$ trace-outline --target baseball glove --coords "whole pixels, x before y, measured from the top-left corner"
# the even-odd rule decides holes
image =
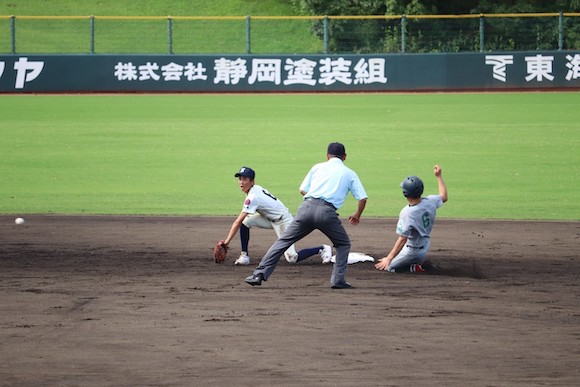
[[[223,263],[225,260],[227,256],[228,246],[224,244],[224,240],[220,240],[217,244],[214,249],[214,262],[217,263]]]

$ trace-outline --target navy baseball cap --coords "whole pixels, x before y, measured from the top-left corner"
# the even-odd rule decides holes
[[[338,156],[342,156],[346,155],[345,149],[344,145],[338,142],[333,142],[335,143],[330,143],[328,146],[327,153],[333,155]]]
[[[235,175],[235,177],[245,176],[253,180],[255,179],[255,171],[248,167],[241,167],[241,169]]]

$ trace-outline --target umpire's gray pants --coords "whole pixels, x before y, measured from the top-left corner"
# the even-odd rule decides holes
[[[262,274],[264,279],[268,279],[275,269],[284,251],[290,246],[303,238],[316,229],[320,230],[323,233],[330,239],[337,251],[331,278],[331,285],[341,285],[346,282],[345,277],[348,261],[348,257],[351,245],[350,240],[336,212],[335,208],[322,200],[318,199],[306,199],[300,206],[296,215],[285,231],[270,248],[264,256],[254,272],[254,274]]]

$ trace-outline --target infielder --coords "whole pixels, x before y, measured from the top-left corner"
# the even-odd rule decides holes
[[[246,195],[242,210],[232,225],[224,244],[227,246],[239,230],[241,243],[241,253],[239,257],[233,264],[238,265],[250,265],[248,250],[250,235],[250,228],[255,227],[273,229],[279,238],[294,218],[284,204],[267,190],[261,186],[255,184],[255,172],[251,168],[243,167],[233,176],[238,177],[240,188]],[[304,249],[297,252],[293,243],[284,253],[286,260],[291,263],[299,262],[316,254],[320,254],[323,263],[331,262],[332,254],[331,246],[327,245]]]
[[[438,165],[434,165],[434,173],[438,182],[439,195],[431,195],[421,198],[424,188],[422,180],[416,176],[408,176],[400,185],[409,204],[401,210],[396,230],[398,237],[391,251],[386,257],[379,259],[375,265],[376,269],[392,272],[432,272],[437,269],[425,259],[430,246],[430,235],[435,221],[437,209],[443,205],[448,199],[447,189],[442,176],[442,168]]]

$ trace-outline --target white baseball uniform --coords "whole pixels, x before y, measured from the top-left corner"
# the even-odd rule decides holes
[[[293,216],[285,205],[277,198],[264,188],[258,185],[254,185],[249,191],[243,205],[242,211],[248,214],[242,223],[249,228],[254,226],[260,228],[273,229],[279,238],[293,219]],[[293,244],[284,253],[286,259],[290,261],[297,253]]]

